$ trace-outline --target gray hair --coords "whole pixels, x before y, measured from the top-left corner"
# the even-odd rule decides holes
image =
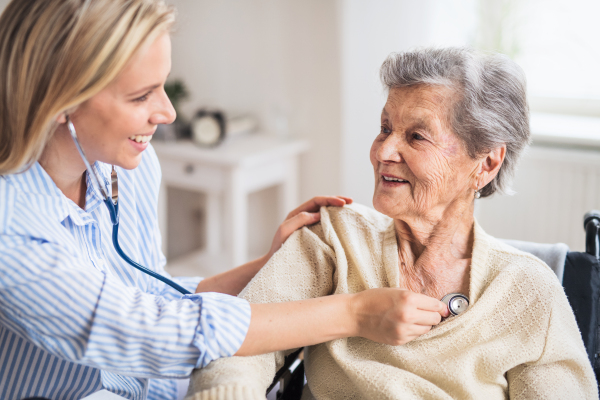
[[[452,88],[458,95],[450,118],[452,130],[463,142],[470,157],[475,159],[502,145],[506,145],[506,153],[504,161],[496,177],[481,190],[481,197],[490,196],[495,192],[510,193],[510,182],[516,170],[517,163],[524,150],[530,142],[529,111],[526,95],[526,82],[524,72],[519,66],[504,55],[482,53],[466,48],[445,48],[439,49],[428,48],[399,53],[392,53],[383,63],[380,72],[381,81],[388,89],[417,85],[438,85]]]

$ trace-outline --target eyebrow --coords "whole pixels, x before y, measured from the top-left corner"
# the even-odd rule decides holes
[[[143,93],[156,89],[162,86],[161,82],[157,84],[151,85],[148,86],[131,93],[128,95],[126,96],[132,96],[132,97],[137,95]],[[171,73],[171,71],[170,70],[167,76],[167,80],[170,77]]]
[[[415,119],[409,122],[410,128],[413,129],[421,129],[431,133],[433,131],[432,130],[429,124],[427,123],[425,118],[420,117],[416,117]],[[389,118],[389,114],[384,107],[382,110],[382,115]]]
[[[417,119],[411,123],[411,127],[414,129],[417,128],[422,129],[427,131],[431,131],[430,124],[427,123],[425,119],[421,118],[419,118]]]
[[[132,97],[137,95],[143,93],[153,90],[161,86],[161,84],[154,84],[135,91],[127,95]]]

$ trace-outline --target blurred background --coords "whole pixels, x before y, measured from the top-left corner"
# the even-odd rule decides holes
[[[267,251],[278,224],[291,207],[316,195],[343,194],[362,204],[371,205],[373,174],[368,156],[370,145],[378,133],[380,113],[387,96],[378,79],[379,67],[388,54],[420,46],[465,45],[507,54],[524,68],[528,79],[534,141],[522,164],[513,186],[515,195],[478,200],[476,213],[480,224],[493,236],[546,243],[565,242],[575,251],[584,248],[583,213],[600,206],[600,24],[595,20],[600,13],[600,2],[593,0],[241,0],[169,0],[178,10],[178,22],[173,38],[173,62],[171,80],[181,82],[187,93],[178,104],[180,119],[191,122],[199,109],[221,110],[227,117],[244,116],[253,120],[251,132],[227,139],[215,148],[202,148],[189,142],[153,141],[163,165],[164,188],[161,199],[161,228],[166,239],[165,248],[173,273],[192,267],[194,273],[209,275]],[[198,182],[215,182],[210,188]],[[236,251],[238,256],[222,256]],[[236,225],[241,215],[245,222]],[[0,0],[0,8],[8,2]]]

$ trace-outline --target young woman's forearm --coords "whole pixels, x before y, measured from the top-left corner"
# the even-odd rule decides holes
[[[420,294],[397,288],[380,288],[367,290],[354,294],[341,294],[285,303],[251,304],[251,322],[246,338],[236,355],[243,356],[253,355],[306,346],[346,337],[359,336],[381,343],[391,345],[402,345],[427,332],[449,314],[447,306],[439,300]]]
[[[243,265],[220,274],[202,280],[197,287],[196,293],[205,292],[217,292],[237,296],[265,264],[269,259],[268,255],[266,255]]]
[[[311,345],[345,337],[354,336],[358,333],[358,324],[353,302],[355,295],[349,294],[342,294],[285,303],[251,304],[252,314],[251,321],[247,336],[236,355],[241,356],[247,356],[300,347]]]

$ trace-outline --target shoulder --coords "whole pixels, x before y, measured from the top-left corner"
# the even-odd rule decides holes
[[[345,226],[352,226],[369,230],[380,231],[378,232],[385,231],[390,225],[393,222],[391,218],[381,213],[370,207],[363,205],[354,203],[343,207],[323,207],[321,213],[326,214],[329,220],[334,227]]]
[[[60,223],[67,213],[60,198],[25,190],[3,176],[0,180],[0,234],[7,235],[23,236],[44,241],[53,241],[62,227]]]
[[[322,207],[320,211],[321,213],[321,221],[309,228],[314,233],[325,243],[329,245],[341,242],[346,244],[349,250],[359,243],[368,243],[369,247],[383,243],[384,238],[388,233],[393,223],[392,219],[367,206],[356,204],[353,204],[342,207]]]
[[[474,250],[471,273],[471,292],[474,302],[485,315],[503,315],[503,326],[508,327],[511,335],[522,331],[532,338],[541,339],[547,335],[548,325],[552,311],[557,306],[569,310],[568,302],[562,286],[554,272],[541,260],[533,255],[517,249],[504,243],[488,235],[485,241],[489,245],[484,258],[480,247],[478,256]],[[476,233],[476,247],[478,245]]]
[[[493,271],[494,275],[501,277],[506,277],[513,281],[516,287],[527,290],[535,289],[534,291],[544,296],[556,291],[557,287],[562,290],[562,286],[553,270],[542,260],[530,253],[519,250],[495,238],[489,237],[490,248],[489,251],[489,264]]]
[[[0,176],[0,233],[7,233],[7,232],[15,214],[15,207],[17,203],[18,193],[15,187],[8,182],[9,181],[2,176]]]
[[[11,252],[21,252],[26,263],[34,255],[47,254],[46,250],[41,251],[41,249],[49,249],[53,246],[72,256],[79,254],[76,244],[71,235],[67,234],[63,226],[60,222],[66,214],[59,199],[34,193],[27,192],[12,184],[9,179],[0,178],[0,259],[5,260],[0,263],[6,265],[7,259],[12,257]]]

